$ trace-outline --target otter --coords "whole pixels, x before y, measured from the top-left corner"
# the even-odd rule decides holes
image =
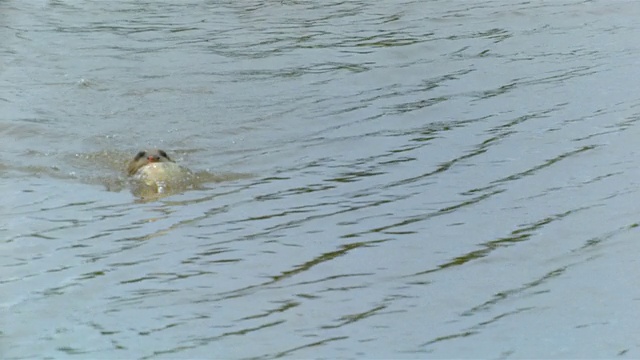
[[[175,162],[171,160],[165,151],[158,149],[153,149],[151,150],[144,150],[140,151],[135,155],[134,159],[129,162],[128,167],[128,175],[132,176],[141,168],[152,163],[161,162]]]
[[[193,174],[187,169],[175,163],[164,150],[156,149],[139,151],[129,163],[127,169],[128,175],[133,178],[134,192],[143,197],[147,197],[154,194],[166,194],[175,193],[187,189],[193,181]]]

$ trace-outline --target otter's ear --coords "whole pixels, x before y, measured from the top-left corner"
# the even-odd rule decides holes
[[[141,158],[145,157],[146,153],[146,151],[141,151],[139,152],[138,152],[134,158],[134,161],[140,160]]]
[[[170,161],[174,161],[173,160],[169,158],[168,154],[164,151],[162,150],[158,150],[158,153],[163,157]]]

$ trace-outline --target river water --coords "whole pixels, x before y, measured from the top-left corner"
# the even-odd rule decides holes
[[[640,358],[640,324],[634,316],[640,297],[638,278],[640,243],[639,109],[640,4],[633,1],[463,1],[459,0],[335,1],[280,0],[204,1],[0,0],[0,354],[3,359],[328,358]],[[184,167],[213,176],[203,187],[152,201],[141,201],[130,192],[124,172],[128,160],[141,148],[162,147]]]

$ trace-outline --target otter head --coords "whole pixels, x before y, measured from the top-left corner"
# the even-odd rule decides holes
[[[158,149],[153,149],[151,150],[144,150],[137,153],[133,160],[130,161],[128,165],[128,174],[133,175],[142,167],[148,164],[155,162],[174,162],[169,157],[165,151]]]

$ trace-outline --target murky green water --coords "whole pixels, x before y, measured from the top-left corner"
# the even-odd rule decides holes
[[[634,315],[640,293],[636,285],[639,211],[637,142],[640,116],[637,70],[640,5],[633,2],[585,1],[526,2],[492,1],[131,1],[0,1],[0,295],[0,354],[3,359],[56,358],[586,358],[640,358],[639,327]],[[124,173],[127,162],[140,148],[161,147],[183,166],[212,178],[194,189],[147,203],[135,198]]]

